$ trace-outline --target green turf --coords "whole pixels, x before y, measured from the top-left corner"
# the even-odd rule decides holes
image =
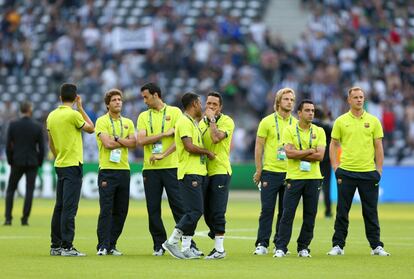
[[[148,232],[145,205],[144,201],[131,201],[129,215],[122,235],[117,246],[126,254],[121,257],[96,257],[96,227],[98,212],[98,201],[82,200],[76,221],[75,247],[89,255],[83,258],[50,257],[49,250],[50,219],[53,207],[53,200],[35,200],[29,227],[21,227],[19,221],[22,203],[21,199],[16,200],[14,211],[15,218],[13,226],[9,227],[0,226],[0,278],[219,278],[370,278],[412,278],[414,271],[414,204],[384,204],[380,206],[380,216],[382,235],[386,250],[392,253],[391,257],[370,257],[370,249],[366,240],[360,206],[356,204],[352,207],[350,227],[345,257],[330,257],[325,254],[331,247],[330,239],[333,231],[333,219],[324,219],[321,207],[316,221],[315,236],[311,246],[312,259],[298,258],[295,253],[285,258],[279,259],[272,258],[272,254],[261,256],[252,255],[257,227],[259,211],[259,201],[250,199],[238,199],[232,198],[229,204],[227,217],[228,223],[227,227],[228,231],[225,246],[228,255],[226,259],[216,261],[194,260],[177,260],[168,255],[161,257],[152,257],[152,242]],[[213,241],[203,236],[207,228],[201,219],[195,239],[198,245],[205,253],[213,248]],[[296,252],[296,243],[302,215],[300,208],[294,226],[292,240],[289,247],[292,252]],[[173,222],[168,207],[164,202],[164,219],[168,234],[173,229]],[[0,212],[4,213],[4,198],[0,202]]]

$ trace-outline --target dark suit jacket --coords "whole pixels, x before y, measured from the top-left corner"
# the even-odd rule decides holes
[[[320,121],[319,119],[316,119],[312,122],[316,125],[323,128],[324,132],[325,131],[327,144],[326,147],[324,157],[322,162],[328,162],[328,164],[330,160],[329,155],[329,147],[331,140],[332,126],[329,124],[325,122]]]
[[[45,151],[44,146],[44,139],[42,126],[30,118],[26,116],[10,123],[7,134],[6,152],[8,163],[13,166],[42,166]]]

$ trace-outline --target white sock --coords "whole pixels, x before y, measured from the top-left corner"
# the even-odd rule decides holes
[[[191,244],[192,236],[184,236],[183,234],[182,239],[182,251],[183,251],[191,247]]]
[[[222,236],[215,236],[215,247],[216,251],[221,252],[225,251],[224,250],[223,241],[224,243],[224,235]]]
[[[168,240],[168,243],[173,244],[177,244],[182,236],[183,232],[180,230],[176,228],[175,228],[172,233]]]

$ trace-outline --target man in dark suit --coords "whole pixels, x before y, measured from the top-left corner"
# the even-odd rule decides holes
[[[29,102],[23,102],[20,106],[21,118],[11,123],[9,126],[7,134],[6,153],[8,162],[11,168],[8,185],[6,193],[5,221],[4,225],[11,225],[12,219],[13,198],[19,182],[24,173],[26,176],[26,193],[21,221],[21,225],[28,225],[28,220],[31,210],[33,195],[38,167],[42,165],[44,156],[44,139],[41,125],[31,119],[32,113],[32,104]]]
[[[328,116],[324,112],[321,108],[316,108],[314,116],[314,120],[313,123],[318,126],[323,128],[324,132],[325,130],[327,144],[326,147],[326,151],[323,159],[320,163],[320,169],[323,177],[323,186],[322,188],[324,196],[325,212],[325,217],[330,218],[332,217],[331,203],[330,192],[330,187],[331,173],[332,171],[330,163],[329,152],[329,145],[331,141],[332,124],[331,124]]]

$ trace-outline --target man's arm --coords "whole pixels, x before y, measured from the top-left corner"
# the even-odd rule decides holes
[[[119,143],[123,146],[129,148],[135,148],[136,146],[136,139],[134,134],[130,134],[132,135],[129,135],[125,138],[120,138],[118,139],[118,143]]]
[[[171,128],[164,132],[155,135],[149,136],[147,136],[147,133],[145,129],[138,130],[136,144],[142,146],[155,143],[159,141],[163,138],[166,137],[173,136],[175,131],[174,128]]]
[[[265,139],[265,138],[257,136],[256,138],[255,147],[255,164],[256,170],[254,174],[253,179],[254,183],[258,184],[260,182],[262,170],[262,158],[264,149]]]
[[[104,133],[99,133],[99,137],[103,145],[106,149],[110,149],[111,150],[116,149],[122,147],[121,143],[115,141],[115,139],[109,135]]]
[[[374,139],[375,158],[376,168],[378,172],[382,175],[383,168],[384,154],[382,140],[382,138],[381,138]]]
[[[289,143],[284,145],[285,149],[286,155],[289,159],[300,159],[298,160],[304,159],[308,156],[313,154],[317,152],[317,150],[312,148],[311,149],[301,150],[296,149],[294,145]]]
[[[339,161],[338,163],[338,156],[337,156],[339,148],[340,148],[340,143],[337,139],[331,138],[331,141],[329,149],[329,154],[331,165],[334,171],[339,167],[340,163]]]
[[[13,160],[13,153],[14,143],[12,139],[12,131],[11,133],[12,128],[12,124],[10,124],[7,131],[6,151],[6,155],[8,163],[11,165]]]
[[[227,137],[227,135],[225,132],[218,130],[217,126],[215,122],[210,122],[209,128],[210,130],[210,136],[212,140],[213,143],[216,144],[218,143]]]
[[[155,161],[164,159],[176,150],[176,146],[174,142],[172,145],[170,145],[168,149],[164,152],[160,154],[152,154],[150,158],[150,163],[154,163]]]
[[[57,157],[57,153],[55,149],[54,143],[49,131],[48,132],[48,137],[49,147],[51,151],[55,158]]]
[[[95,129],[95,128],[93,123],[87,114],[84,110],[82,105],[82,101],[80,96],[78,95],[76,98],[76,103],[78,110],[82,116],[85,121],[85,123],[82,127],[82,130],[90,134],[94,133]]]
[[[325,151],[325,146],[319,146],[315,149],[316,151],[316,152],[303,158],[304,160],[309,161],[322,161],[324,157]]]
[[[193,144],[192,142],[192,138],[189,137],[185,137],[181,139],[183,143],[184,147],[185,150],[190,153],[203,155],[207,155],[209,159],[213,159],[215,158],[215,154],[204,148],[199,147]]]

